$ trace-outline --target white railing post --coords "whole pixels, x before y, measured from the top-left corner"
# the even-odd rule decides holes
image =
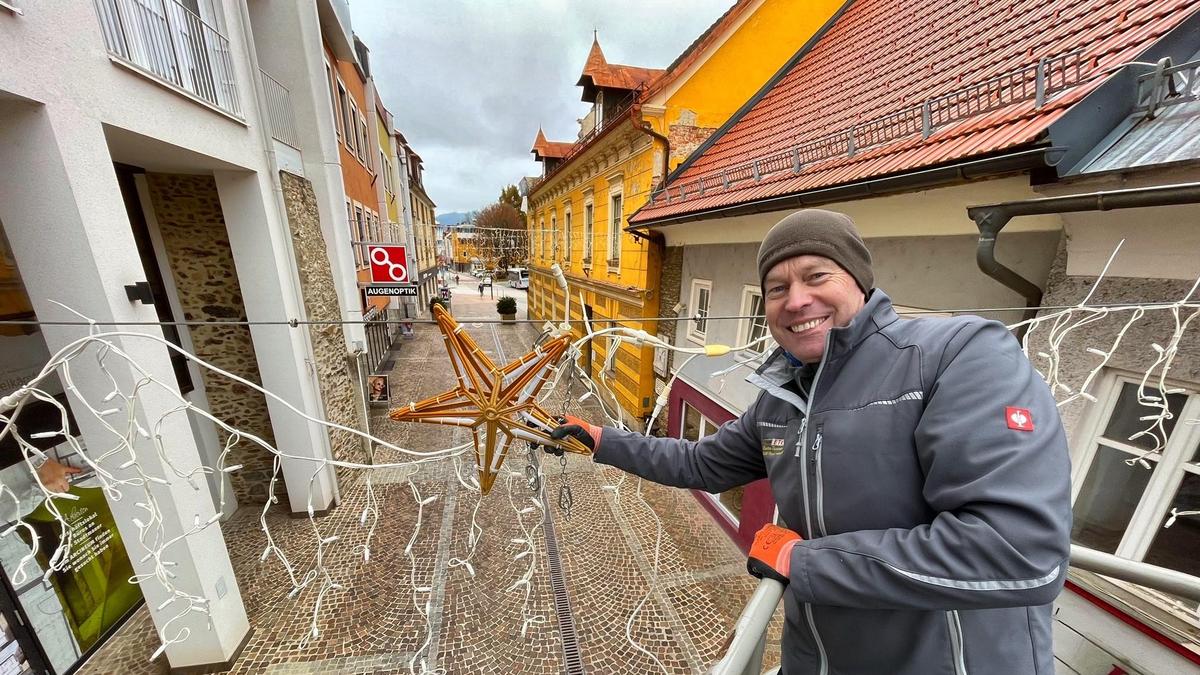
[[[709,670],[709,675],[758,675],[761,671],[765,642],[766,630],[785,589],[784,585],[772,579],[762,579],[734,626],[732,639],[724,657]]]

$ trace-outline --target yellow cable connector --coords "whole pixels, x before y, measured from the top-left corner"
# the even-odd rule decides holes
[[[706,356],[713,357],[722,356],[727,354],[731,351],[731,347],[727,345],[717,344],[704,345],[704,352]]]

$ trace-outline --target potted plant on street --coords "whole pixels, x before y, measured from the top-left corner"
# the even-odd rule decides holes
[[[429,309],[432,313],[435,305],[441,305],[448,313],[450,310],[450,305],[449,301],[440,297],[432,297],[429,302]]]
[[[515,298],[508,296],[503,296],[496,302],[497,310],[503,321],[514,321],[516,316],[517,306]]]

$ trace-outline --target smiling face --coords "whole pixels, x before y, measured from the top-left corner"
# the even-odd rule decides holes
[[[765,311],[768,326],[775,341],[788,352],[805,363],[814,363],[822,359],[826,335],[831,328],[847,326],[865,303],[865,296],[852,276],[831,259],[815,255],[802,255],[787,259],[775,265],[766,276],[763,283]]]

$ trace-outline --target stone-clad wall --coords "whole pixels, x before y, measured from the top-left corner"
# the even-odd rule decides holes
[[[153,208],[185,319],[189,321],[224,320],[246,321],[244,305],[216,186],[212,176],[147,173],[146,178]],[[264,395],[207,369],[202,369],[203,383],[212,414],[235,428],[257,435],[274,445],[273,433]],[[256,384],[261,382],[249,328],[244,325],[189,326],[190,336],[198,357]],[[243,440],[236,445],[226,465],[240,464],[244,467],[230,476],[236,498],[243,503],[264,503],[267,498],[272,466],[272,456],[257,446]],[[285,487],[280,480],[275,490],[282,498]],[[221,431],[221,443],[225,442],[226,434]]]
[[[338,321],[341,316],[333,275],[321,229],[315,193],[310,182],[304,178],[280,171],[284,199],[308,320]],[[343,327],[337,324],[310,324],[309,329],[326,419],[351,428],[366,429],[362,414],[361,388],[357,384],[357,375],[347,357]],[[331,448],[336,459],[363,462],[366,457],[361,439],[345,431],[330,431]],[[338,470],[339,482],[345,484],[347,470]]]
[[[1090,347],[1108,352],[1120,330],[1130,318],[1130,312],[1119,312],[1072,330],[1059,352],[1061,380],[1076,389],[1089,372],[1099,363],[1100,357],[1085,350]],[[1151,346],[1154,342],[1165,347],[1175,330],[1175,321],[1170,310],[1149,311],[1131,327],[1107,365],[1135,373],[1144,372],[1158,356]],[[1185,297],[1194,282],[1184,280],[1107,277],[1101,280],[1088,304],[1171,302]],[[1051,307],[1078,304],[1097,282],[1094,276],[1068,276],[1066,272],[1066,237],[1064,237],[1050,272],[1042,305]],[[1200,331],[1188,330],[1184,335],[1169,374],[1170,378],[1192,382],[1200,382]],[[1045,362],[1036,356],[1037,352],[1047,352],[1047,327],[1041,327],[1030,334],[1030,355],[1035,365],[1044,370]],[[1085,410],[1085,402],[1078,400],[1059,409],[1068,432],[1072,432]],[[1093,394],[1098,380],[1093,382]],[[1055,392],[1061,400],[1062,392]]]
[[[663,256],[659,289],[660,295],[660,316],[667,317],[674,317],[679,315],[673,308],[680,302],[684,253],[684,247],[680,246],[665,247]],[[678,322],[672,321],[661,321],[658,325],[658,333],[667,336],[670,343],[674,344],[676,338]],[[668,368],[672,365],[674,353],[670,353],[668,357]]]

